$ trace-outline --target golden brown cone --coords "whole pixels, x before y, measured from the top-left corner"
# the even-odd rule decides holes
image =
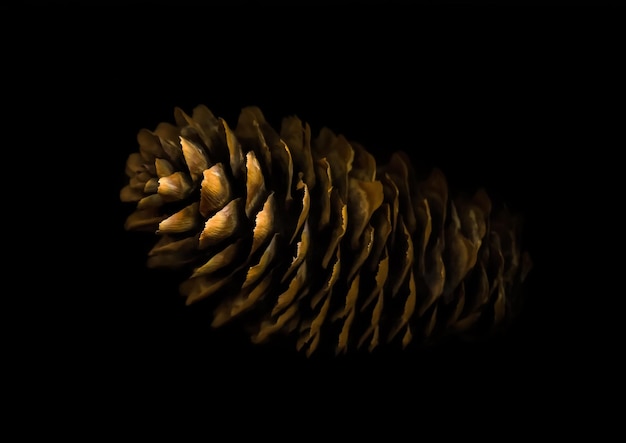
[[[128,181],[120,191],[120,199],[135,206],[125,223],[126,230],[149,230],[160,238],[148,255],[148,266],[188,270],[188,277],[179,287],[187,305],[210,298],[215,307],[212,325],[217,327],[240,319],[256,344],[284,335],[308,355],[325,346],[339,354],[363,347],[371,351],[383,344],[404,348],[450,334],[476,332],[481,324],[494,328],[513,315],[513,299],[533,263],[522,247],[520,219],[506,211],[495,212],[486,188],[469,195],[452,192],[442,170],[435,169],[424,179],[418,179],[406,153],[393,153],[387,165],[379,165],[365,147],[323,127],[313,139],[310,126],[295,116],[283,118],[279,130],[272,128],[258,107],[243,108],[234,130],[202,104],[188,114],[178,107],[174,111],[174,123],[159,123],[154,131],[143,129],[137,133],[138,152],[130,154],[124,167]]]

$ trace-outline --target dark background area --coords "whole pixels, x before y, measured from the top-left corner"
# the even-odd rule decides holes
[[[548,412],[551,403],[576,397],[565,377],[598,350],[587,338],[580,316],[580,298],[572,278],[580,270],[577,259],[562,252],[571,239],[561,237],[565,215],[575,192],[585,193],[584,185],[571,186],[572,171],[563,171],[564,134],[563,112],[572,99],[563,93],[562,40],[545,36],[551,22],[539,14],[483,3],[414,4],[398,2],[347,2],[270,5],[259,2],[234,2],[227,6],[184,2],[136,2],[127,4],[58,2],[37,9],[49,18],[37,57],[46,64],[37,75],[46,114],[61,114],[63,126],[74,134],[70,157],[81,162],[69,180],[89,195],[75,204],[79,220],[73,236],[87,248],[76,262],[82,278],[76,281],[86,299],[80,320],[93,335],[76,346],[98,373],[94,381],[119,399],[121,409],[147,403],[167,393],[222,404],[229,410],[262,408],[268,398],[297,409],[315,398],[340,417],[345,408],[357,408],[367,417],[372,409],[392,410],[399,402],[436,404],[435,411],[463,407],[480,398],[490,405],[509,405],[528,400],[538,402],[534,414]],[[242,107],[256,104],[276,127],[283,116],[294,114],[311,124],[314,134],[324,125],[361,143],[383,163],[395,149],[407,151],[418,170],[439,166],[455,188],[485,186],[491,196],[525,215],[524,242],[535,264],[527,285],[527,306],[509,335],[477,344],[454,344],[416,354],[387,351],[337,358],[306,358],[282,346],[253,347],[240,330],[211,330],[206,311],[184,306],[174,278],[166,273],[147,270],[143,264],[153,238],[123,231],[123,223],[132,208],[119,202],[126,157],[137,149],[136,134],[140,128],[154,129],[160,121],[173,121],[174,106],[189,112],[202,103],[233,126]]]

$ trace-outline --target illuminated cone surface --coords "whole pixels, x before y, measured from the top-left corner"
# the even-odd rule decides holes
[[[130,155],[125,168],[129,183],[121,190],[120,200],[137,205],[126,221],[126,230],[147,230],[159,237],[148,254],[148,267],[188,270],[188,278],[179,285],[188,305],[204,300],[215,305],[212,325],[217,327],[237,319],[246,325],[254,343],[262,343],[280,334],[292,339],[296,347],[309,355],[322,344],[340,353],[359,348],[372,350],[380,345],[422,343],[435,338],[496,328],[513,313],[513,301],[530,267],[529,257],[520,250],[520,221],[505,210],[495,211],[484,189],[469,196],[451,196],[444,174],[436,168],[424,181],[418,181],[406,154],[394,153],[387,164],[381,166],[365,148],[323,127],[314,139],[309,126],[294,116],[283,119],[279,132],[271,127],[257,107],[244,107],[234,128],[203,106],[197,106],[190,115],[177,108],[174,114],[175,124],[161,123],[152,131],[143,128],[138,134],[139,151]]]

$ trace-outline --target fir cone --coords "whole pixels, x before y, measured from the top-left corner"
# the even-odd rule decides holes
[[[190,116],[178,108],[174,111],[175,124],[160,123],[153,132],[142,128],[137,137],[140,151],[129,155],[125,169],[130,181],[120,192],[121,201],[137,204],[125,223],[126,230],[147,230],[159,237],[148,254],[148,267],[182,269],[189,277],[179,285],[188,305],[201,301],[214,305],[213,327],[237,320],[250,331],[252,341],[259,344],[282,334],[309,355],[322,345],[338,353],[396,343],[403,347],[446,336],[494,330],[513,314],[519,288],[531,266],[528,255],[520,250],[521,226],[519,219],[505,210],[495,211],[487,193],[482,189],[470,196],[451,196],[443,173],[436,169],[423,181],[418,181],[406,154],[393,153],[388,164],[380,166],[364,147],[323,127],[314,139],[309,126],[294,116],[283,118],[279,133],[271,127],[257,107],[244,107],[234,129],[204,106],[197,106]]]

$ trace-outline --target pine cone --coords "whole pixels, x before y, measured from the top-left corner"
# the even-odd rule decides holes
[[[258,107],[243,108],[234,131],[223,119],[215,117],[205,106],[197,106],[190,116],[177,107],[174,114],[176,124],[160,123],[154,131],[143,129],[138,133],[139,152],[130,155],[125,168],[130,181],[119,194],[123,202],[136,202],[136,209],[126,220],[125,229],[152,231],[160,238],[148,254],[148,267],[178,269],[189,273],[179,288],[188,305],[203,300],[214,305],[213,327],[237,320],[250,330],[252,342],[262,343],[280,334],[294,340],[296,347],[309,355],[322,344],[342,353],[354,348],[373,349],[384,343],[399,343],[402,347],[452,335],[494,330],[513,314],[517,292],[531,265],[527,254],[520,251],[520,220],[505,210],[494,212],[490,198],[482,189],[472,195],[451,196],[443,173],[436,169],[423,181],[418,181],[405,153],[394,153],[387,165],[377,166],[375,158],[360,145],[324,127],[313,140],[310,127],[295,116],[284,118],[279,133],[271,128]]]

